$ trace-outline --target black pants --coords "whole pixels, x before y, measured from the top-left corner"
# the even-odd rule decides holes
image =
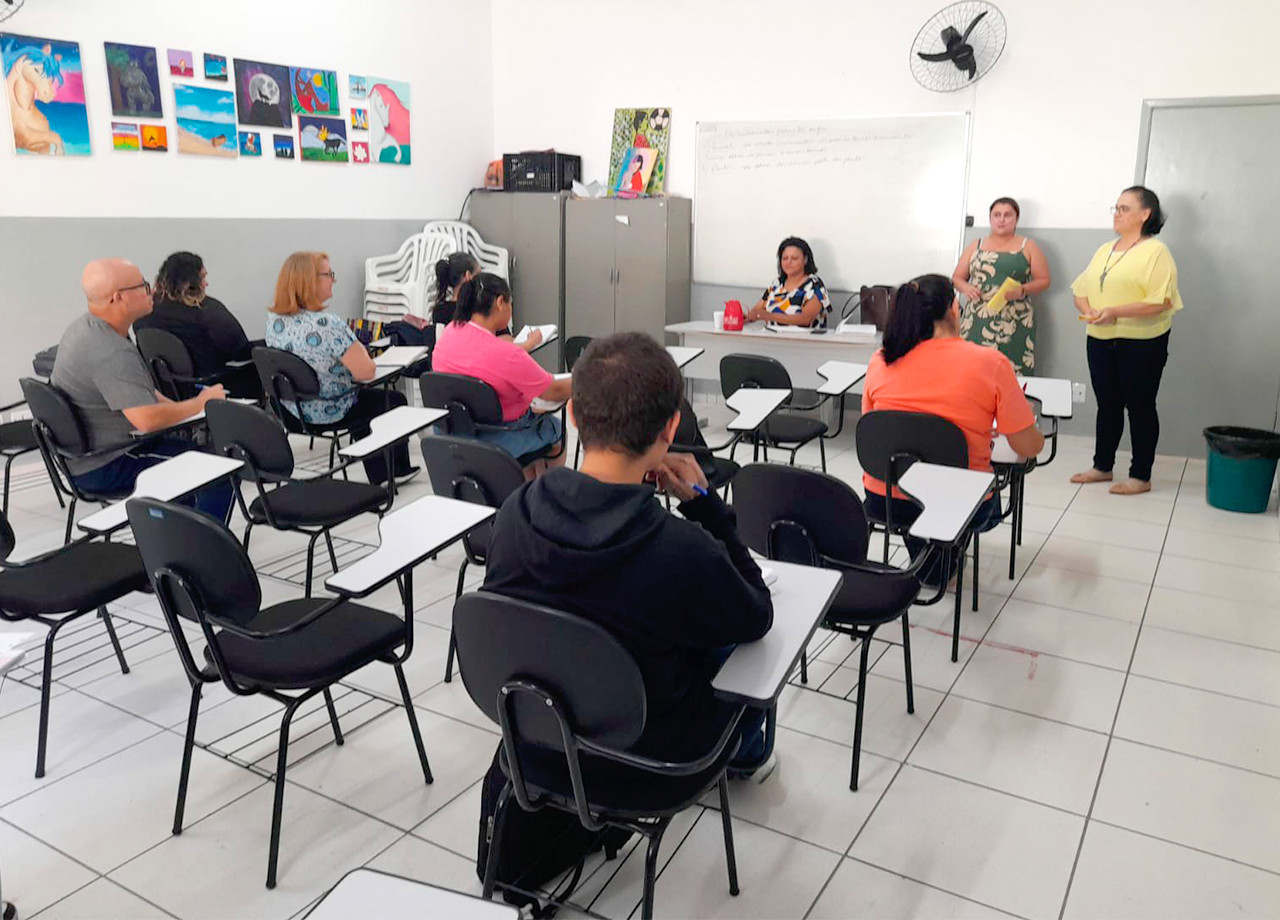
[[[1090,336],[1087,341],[1087,355],[1091,378],[1098,405],[1097,411],[1094,468],[1102,472],[1111,472],[1124,428],[1124,413],[1128,411],[1132,452],[1129,476],[1135,480],[1150,481],[1159,435],[1159,421],[1157,411],[1157,394],[1168,355],[1169,332],[1148,340],[1126,339],[1101,340]]]
[[[353,438],[358,440],[370,435],[370,420],[393,408],[407,404],[407,398],[398,390],[382,388],[366,388],[358,390],[356,402],[342,420],[349,425]],[[381,452],[363,461],[368,482],[381,485],[387,478],[385,452]],[[407,441],[393,448],[393,460],[395,476],[403,475],[411,469]]]

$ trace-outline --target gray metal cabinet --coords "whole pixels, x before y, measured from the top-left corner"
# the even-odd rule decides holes
[[[553,323],[564,330],[564,204],[568,194],[563,192],[539,193],[494,192],[478,191],[471,197],[467,218],[485,241],[505,247],[510,251],[514,323],[517,332],[522,325]],[[537,351],[534,356],[542,366],[553,372],[561,370],[562,334],[559,340]]]
[[[691,201],[685,198],[653,198],[649,199],[569,199],[565,206],[565,336],[605,336],[617,331],[643,331],[663,343],[665,325],[690,319]]]

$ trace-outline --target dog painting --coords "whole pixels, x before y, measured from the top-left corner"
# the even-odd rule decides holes
[[[346,125],[342,118],[328,118],[299,115],[299,142],[301,159],[305,160],[331,162],[349,162],[349,147],[346,135]]]

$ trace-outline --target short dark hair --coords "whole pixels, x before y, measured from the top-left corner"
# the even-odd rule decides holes
[[[592,341],[574,365],[572,383],[573,410],[580,441],[586,449],[615,449],[636,457],[644,454],[657,440],[663,428],[679,411],[684,388],[683,381],[674,361],[664,347],[644,333],[627,332]]]
[[[996,199],[992,202],[989,208],[989,214],[993,211],[996,206],[1003,204],[1010,206],[1014,211],[1016,216],[1020,219],[1020,207],[1017,201],[1011,197],[1004,196]]]
[[[494,304],[498,298],[510,299],[511,295],[510,287],[506,280],[495,274],[483,272],[459,286],[453,323],[460,325],[466,325],[476,313],[486,318],[491,314]]]
[[[1127,188],[1121,193],[1135,193],[1140,199],[1142,208],[1151,210],[1150,215],[1142,225],[1142,235],[1154,236],[1159,234],[1166,220],[1166,216],[1163,211],[1158,196],[1150,189],[1140,185]]]
[[[202,259],[194,253],[179,251],[167,257],[158,271],[154,288],[157,299],[180,302],[188,306],[197,306],[205,299],[201,286],[200,274],[204,267]]]
[[[943,319],[955,298],[954,287],[950,279],[938,274],[926,274],[898,287],[892,298],[883,336],[883,351],[886,364],[890,364],[906,355],[921,342],[933,338],[935,323]]]
[[[781,267],[781,258],[785,248],[794,247],[800,250],[804,256],[806,273],[812,275],[818,271],[810,245],[802,238],[791,236],[784,239],[779,245],[776,256],[779,278],[780,282],[786,280],[786,276]]]

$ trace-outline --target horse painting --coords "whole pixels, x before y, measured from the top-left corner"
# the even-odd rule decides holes
[[[371,85],[368,91],[368,104],[371,134],[370,143],[371,161],[397,163],[401,165],[409,165],[411,152],[410,132],[409,88],[407,84],[371,79]]]
[[[23,39],[19,36],[5,36],[1,48],[4,65],[6,96],[9,106],[16,148],[21,154],[64,155],[68,152],[62,135],[52,126],[49,115],[56,111],[56,100],[65,82],[62,70],[64,54],[54,50],[52,43],[38,39]],[[79,107],[83,114],[83,101]]]

